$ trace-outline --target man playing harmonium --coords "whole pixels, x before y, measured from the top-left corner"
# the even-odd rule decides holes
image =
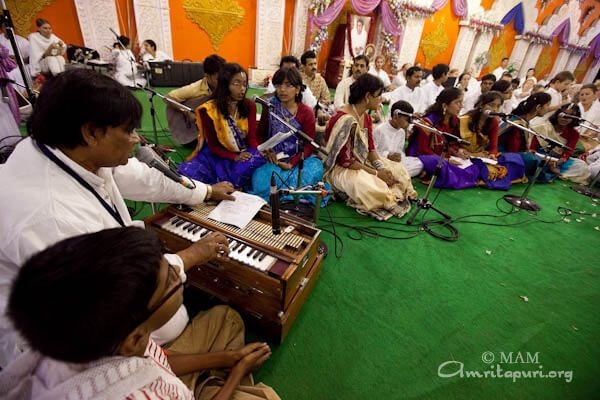
[[[194,204],[209,200],[235,199],[228,194],[234,189],[230,183],[224,182],[211,186],[196,181],[193,190],[167,179],[164,175],[133,158],[129,158],[140,139],[133,128],[139,126],[142,110],[140,103],[126,88],[110,78],[89,70],[78,69],[62,73],[44,85],[27,126],[30,136],[19,143],[5,165],[0,168],[0,206],[3,211],[0,217],[0,292],[0,366],[3,367],[23,350],[24,345],[10,325],[4,314],[10,284],[22,264],[33,254],[67,237],[114,227],[142,224],[131,219],[124,200]],[[181,307],[170,321],[152,335],[158,344],[168,343],[179,335],[189,320],[185,307]],[[224,252],[228,246],[224,235],[215,235],[198,244],[194,251],[204,251],[209,253],[219,247]],[[174,262],[180,268],[186,266],[186,254]]]

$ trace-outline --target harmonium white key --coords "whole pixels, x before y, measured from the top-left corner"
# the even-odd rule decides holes
[[[267,272],[277,261],[277,259],[262,251],[240,241],[228,237],[230,249],[228,256],[231,259],[263,272]],[[196,242],[212,232],[212,231],[179,216],[174,216],[166,221],[157,225],[163,229],[192,242]]]

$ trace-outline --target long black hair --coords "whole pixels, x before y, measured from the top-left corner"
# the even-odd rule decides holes
[[[519,103],[519,104],[512,112],[512,114],[519,115],[524,115],[528,114],[534,110],[538,105],[543,106],[551,101],[551,95],[545,92],[539,92],[531,95],[527,98]]]
[[[435,103],[428,107],[426,111],[425,110],[425,115],[434,114],[438,116],[439,118],[443,118],[444,111],[443,108],[443,104],[447,105],[461,96],[463,92],[460,88],[451,87],[449,88],[445,88],[437,97]]]
[[[356,81],[351,84],[350,89],[350,94],[348,100],[348,104],[356,104],[364,98],[368,92],[373,95],[379,91],[383,91],[384,85],[381,79],[371,74],[366,73],[360,76]]]
[[[218,110],[225,116],[229,116],[229,112],[228,105],[230,101],[230,95],[229,86],[233,78],[233,76],[239,73],[243,74],[246,78],[246,84],[247,82],[247,74],[243,67],[236,63],[225,63],[219,71],[217,88],[212,96],[212,98],[216,100]],[[242,117],[247,118],[250,112],[249,101],[245,99],[237,103],[239,113]]]
[[[574,111],[574,114],[568,113],[576,117],[580,117],[581,115],[580,109],[578,105],[574,103],[568,103],[563,105],[552,114],[548,119],[549,122],[556,126],[558,123],[559,113],[566,113],[566,111]],[[579,120],[573,117],[568,125],[569,128],[574,128],[579,125]]]
[[[272,81],[273,85],[281,85],[286,78],[289,83],[296,88],[300,88],[299,93],[295,97],[295,102],[297,103],[301,102],[303,92],[305,87],[302,81],[302,78],[297,68],[291,67],[293,68],[281,68],[277,70],[273,76]]]
[[[494,122],[494,118],[487,118],[487,119],[481,131],[479,131],[479,123],[482,117],[484,117],[482,108],[486,105],[491,103],[499,98],[502,104],[504,102],[504,98],[503,94],[497,91],[490,90],[486,93],[481,95],[478,99],[473,110],[468,111],[468,115],[472,118],[469,123],[469,128],[471,131],[481,133],[490,131],[491,126]]]
[[[32,115],[27,122],[27,131],[35,140],[48,146],[71,149],[87,145],[82,134],[82,126],[89,123],[94,127],[102,129],[121,126],[129,132],[140,126],[142,111],[141,105],[135,96],[126,88],[113,79],[97,72],[85,69],[75,69],[66,71],[54,77],[45,83],[34,106]]]

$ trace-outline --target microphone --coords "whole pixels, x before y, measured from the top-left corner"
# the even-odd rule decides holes
[[[499,112],[494,112],[487,110],[486,110],[482,113],[486,116],[497,116],[502,118],[506,118],[512,115],[512,114],[501,113]]]
[[[262,105],[263,106],[269,108],[273,108],[273,105],[260,97],[257,95],[253,95],[251,98],[251,100]]]
[[[111,28],[113,27],[109,27],[109,29],[117,38],[118,39],[119,39],[119,35]]]
[[[271,214],[272,232],[275,236],[281,234],[280,214],[279,195],[276,185],[275,176],[273,172],[271,176],[270,187],[270,200]]]
[[[393,114],[395,114],[392,116],[405,116],[409,118],[410,119],[419,119],[419,117],[412,113],[405,112],[401,110],[397,109],[396,109]]]
[[[146,164],[150,167],[158,170],[170,179],[185,186],[185,187],[192,188],[180,175],[173,171],[166,165],[163,162],[159,157],[150,147],[146,146],[140,146],[136,152],[136,158],[140,161]]]
[[[574,119],[582,121],[586,121],[586,122],[588,121],[583,118],[579,117],[575,115],[569,114],[562,112],[561,111],[558,115],[558,117],[563,118],[567,118]]]

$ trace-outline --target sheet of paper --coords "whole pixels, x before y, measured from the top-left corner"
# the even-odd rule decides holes
[[[260,197],[242,192],[237,191],[232,194],[236,199],[235,201],[225,200],[221,201],[209,214],[207,217],[216,221],[233,225],[241,229],[244,229],[266,202],[265,200]]]
[[[472,165],[473,165],[471,161],[467,159],[466,160],[458,157],[452,156],[449,159],[457,163],[459,168],[464,169]]]
[[[487,164],[496,165],[498,162],[495,160],[489,158],[481,157],[474,157],[472,158],[476,158],[482,161]]]

